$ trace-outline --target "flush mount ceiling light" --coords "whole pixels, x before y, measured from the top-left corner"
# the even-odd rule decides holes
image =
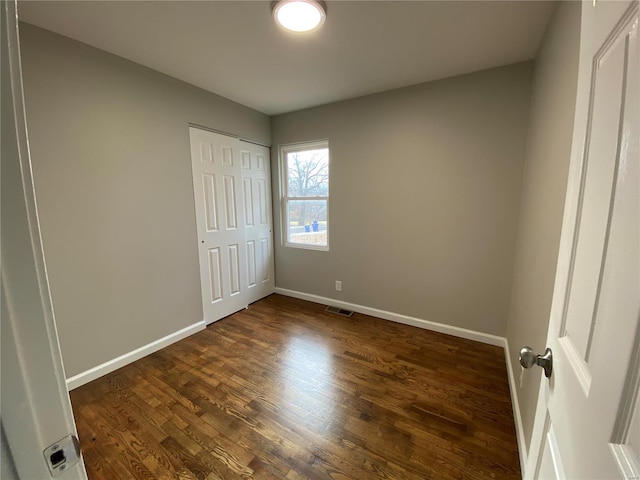
[[[317,29],[324,23],[326,16],[326,10],[323,2],[312,0],[281,0],[274,5],[273,12],[274,18],[277,24],[290,31],[297,32],[309,32]]]

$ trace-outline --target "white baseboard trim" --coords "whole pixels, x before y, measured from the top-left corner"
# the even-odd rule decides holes
[[[157,340],[102,364],[69,378],[66,380],[67,388],[70,391],[89,382],[114,371],[122,367],[187,337],[207,328],[204,320],[203,320]]]
[[[516,373],[519,369],[516,370],[511,360],[511,355],[508,340],[504,337],[504,345],[505,359],[507,367],[508,380],[510,391],[516,431],[516,435],[518,446],[520,460],[521,472],[523,478],[528,455],[527,451],[521,414],[519,406],[518,389],[517,390],[518,381],[516,377]]]
[[[331,305],[368,315],[404,324],[479,342],[496,346],[504,347],[505,343],[504,337],[487,334],[459,327],[451,326],[426,320],[360,305],[329,298],[287,289],[276,287],[275,293],[281,294],[287,296],[327,305]]]

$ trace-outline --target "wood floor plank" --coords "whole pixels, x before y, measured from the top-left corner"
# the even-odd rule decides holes
[[[327,313],[321,305],[274,294],[188,338],[70,392],[80,438],[90,480],[168,479],[229,480],[316,479],[495,480],[520,478],[519,460],[503,349],[358,314],[348,317]]]

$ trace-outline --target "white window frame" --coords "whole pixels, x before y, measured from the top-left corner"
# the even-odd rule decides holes
[[[281,202],[280,214],[282,235],[282,246],[301,249],[325,251],[329,251],[329,242],[330,230],[329,226],[330,184],[329,187],[329,194],[325,196],[315,196],[293,197],[288,195],[288,177],[287,154],[298,152],[325,148],[329,150],[328,166],[329,170],[329,183],[331,178],[330,154],[329,143],[328,139],[319,140],[281,145],[279,151],[280,180]],[[326,245],[315,245],[289,242],[289,230],[290,226],[289,217],[289,202],[297,200],[325,200],[327,207],[326,217],[327,227],[327,241]]]

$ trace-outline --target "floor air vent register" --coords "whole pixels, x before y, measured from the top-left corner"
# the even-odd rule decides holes
[[[341,315],[348,317],[352,317],[353,313],[352,311],[333,306],[326,306],[328,307],[324,310],[327,312],[333,313]]]

